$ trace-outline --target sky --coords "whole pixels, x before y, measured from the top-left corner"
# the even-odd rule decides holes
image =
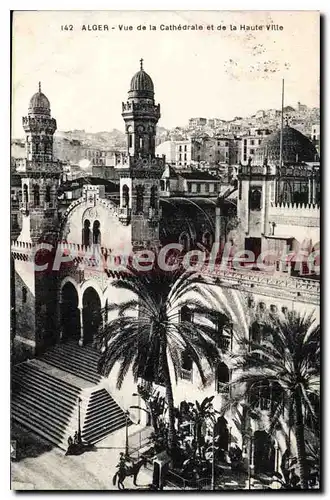
[[[161,104],[161,118],[158,125],[168,128],[187,125],[189,117],[221,118],[228,120],[238,116],[248,116],[260,109],[281,108],[281,79],[285,79],[285,104],[296,106],[298,101],[309,106],[319,106],[319,14],[314,11],[280,11],[274,12],[250,11],[196,11],[192,12],[148,11],[95,11],[37,11],[23,12],[14,12],[12,54],[12,137],[23,137],[22,116],[26,115],[29,101],[41,82],[42,90],[50,100],[52,116],[56,118],[58,130],[84,129],[88,132],[109,131],[115,128],[124,130],[120,104],[126,100],[131,78],[139,69],[139,59],[144,58],[144,69],[153,78],[156,102]],[[181,25],[203,25],[203,30],[160,30],[160,25]],[[82,25],[108,25],[110,31],[82,31]],[[240,29],[242,25],[264,27],[256,31]],[[283,26],[283,30],[267,30],[266,25]],[[133,26],[133,30],[119,30],[120,25]],[[73,30],[60,30],[65,26],[73,25]],[[137,30],[140,25],[146,25],[146,30]],[[149,29],[149,25],[157,26],[155,31]],[[230,30],[230,25],[238,27],[236,31]],[[213,25],[213,30],[206,27]]]

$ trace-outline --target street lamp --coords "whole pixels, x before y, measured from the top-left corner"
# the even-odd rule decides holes
[[[77,399],[78,411],[78,443],[80,444],[82,442],[81,431],[81,413],[80,408],[82,400],[79,396]]]
[[[249,460],[248,481],[248,489],[250,490],[251,488],[252,478],[254,474],[254,441],[255,423],[253,419],[251,421],[251,431],[249,447]]]
[[[279,444],[277,440],[275,438],[274,450],[275,448],[275,472],[279,472]]]
[[[126,423],[125,433],[126,431],[125,448],[125,456],[128,457],[129,455],[128,438],[128,423],[129,411],[126,411],[125,414],[126,420],[125,425]]]
[[[213,420],[212,435],[212,467],[211,486],[211,490],[214,491],[215,489],[215,423]]]

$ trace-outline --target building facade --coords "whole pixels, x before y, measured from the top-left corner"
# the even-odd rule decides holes
[[[160,105],[155,101],[153,80],[145,71],[141,60],[141,67],[131,80],[127,100],[121,104],[127,143],[125,152],[117,155],[114,167],[119,181],[113,185],[113,196],[107,196],[105,183],[80,185],[78,194],[60,215],[58,200],[61,164],[53,158],[53,136],[57,123],[51,116],[49,101],[40,89],[31,99],[27,117],[22,118],[26,137],[26,159],[19,161],[17,167],[22,189],[22,230],[11,246],[12,256],[15,322],[13,344],[25,349],[29,356],[46,356],[49,349],[68,343],[74,365],[78,347],[87,352],[101,325],[110,320],[109,305],[133,298],[127,291],[120,291],[112,285],[119,265],[134,252],[150,250],[157,252],[168,243],[180,243],[185,253],[202,248],[209,254],[215,244],[216,256],[229,246],[228,263],[225,267],[203,265],[198,271],[209,277],[212,294],[218,297],[218,330],[223,359],[218,368],[208,374],[208,385],[203,389],[197,372],[186,359],[182,372],[182,378],[174,387],[174,402],[201,400],[213,394],[215,408],[222,408],[224,396],[221,389],[230,379],[231,375],[226,356],[235,346],[235,333],[250,338],[254,323],[254,311],[270,311],[282,314],[287,310],[314,311],[317,319],[320,288],[316,270],[310,269],[303,259],[300,267],[292,269],[291,253],[316,251],[319,243],[319,166],[314,145],[290,126],[283,131],[283,162],[279,161],[279,133],[266,137],[261,133],[254,136],[259,143],[246,143],[246,151],[235,182],[223,186],[220,180],[206,172],[195,171],[185,172],[166,164],[164,156],[157,156],[155,149],[156,126],[160,117]],[[135,385],[131,374],[127,374],[122,392],[116,389],[116,376],[120,367],[116,365],[112,374],[102,385],[126,411],[134,402]],[[176,154],[182,154],[181,163],[193,161],[192,141],[177,141]],[[253,252],[255,258],[250,267],[235,266],[234,254],[243,250]],[[195,317],[189,309],[190,297],[186,296],[186,310],[177,310],[176,321],[189,317],[191,321],[204,322],[205,318]],[[272,266],[271,272],[258,269],[257,257],[264,251],[268,251],[267,265]],[[231,159],[226,138],[214,139],[224,153],[224,159]],[[232,434],[242,448],[242,435],[228,413]],[[286,444],[279,431],[278,440],[281,454],[285,451]],[[255,432],[266,432],[268,426],[261,420]],[[197,142],[195,153],[202,155],[204,145]],[[30,426],[37,429],[40,424],[31,417]],[[96,266],[96,255],[102,264]],[[244,314],[244,321],[235,306]],[[17,410],[18,418],[25,416]],[[49,244],[37,248],[38,243]]]

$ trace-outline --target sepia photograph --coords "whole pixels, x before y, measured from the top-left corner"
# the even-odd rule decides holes
[[[320,311],[320,158],[320,13],[316,11],[34,11],[12,11],[11,22],[10,297],[10,458],[12,491],[180,491],[321,490]]]

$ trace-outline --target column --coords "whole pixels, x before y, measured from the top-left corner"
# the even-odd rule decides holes
[[[262,182],[262,188],[261,209],[261,236],[268,233],[267,232],[267,221],[268,217],[267,216],[268,196],[267,189],[269,189],[268,183],[266,179],[266,176],[264,176]]]
[[[312,204],[315,204],[316,202],[316,180],[314,175],[313,174],[312,181]]]
[[[81,346],[81,348],[84,344],[84,332],[83,311],[83,307],[81,306],[77,309],[79,309],[80,317],[80,338],[78,342],[79,346]]]
[[[217,206],[215,210],[215,243],[220,244],[221,230],[221,211],[220,206]]]
[[[312,200],[312,181],[310,177],[308,179],[308,204],[311,204]]]
[[[62,313],[62,301],[60,297],[57,304],[57,322],[59,334],[59,338],[60,342],[63,340],[63,328],[61,315]]]

